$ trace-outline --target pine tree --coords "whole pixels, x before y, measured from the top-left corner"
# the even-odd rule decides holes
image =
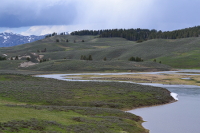
[[[89,55],[88,60],[93,60],[92,57],[92,55]]]
[[[28,60],[26,61],[30,61],[30,58],[29,57],[25,58]]]
[[[83,60],[86,60],[87,59],[85,55],[83,56]]]
[[[19,60],[18,55],[17,57],[16,55],[15,60]]]
[[[129,61],[136,61],[135,56],[134,58],[133,56],[129,58]]]

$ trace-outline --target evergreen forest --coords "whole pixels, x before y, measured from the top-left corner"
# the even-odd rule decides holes
[[[147,29],[139,29],[141,28],[133,29],[115,29],[97,30],[87,30],[75,31],[70,34],[73,35],[77,35],[81,36],[86,35],[95,35],[93,36],[99,35],[99,37],[108,38],[115,37],[119,37],[124,38],[131,41],[136,41],[140,42],[151,39],[176,39],[192,37],[198,37],[200,33],[200,26],[194,26],[196,27],[192,27],[178,30],[170,31],[162,31],[160,30],[158,31],[154,29],[151,30]]]

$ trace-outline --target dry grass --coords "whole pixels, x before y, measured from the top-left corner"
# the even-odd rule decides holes
[[[200,75],[188,75],[170,74],[165,74],[161,75],[153,74],[129,74],[125,75],[78,75],[77,77],[80,78],[85,79],[102,80],[108,80],[125,81],[130,81],[138,83],[152,83],[169,84],[175,84],[192,85],[196,85],[200,86]],[[66,76],[70,79],[71,79],[70,76]],[[73,76],[74,79],[76,76]],[[186,78],[187,79],[182,79],[182,78]]]

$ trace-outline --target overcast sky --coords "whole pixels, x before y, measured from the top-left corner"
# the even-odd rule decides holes
[[[89,29],[92,30],[104,29],[123,28],[140,28],[153,29],[165,31],[169,31],[179,29],[196,26],[200,25],[200,0],[1,0],[0,7],[0,32],[10,32],[17,33],[25,35],[31,35],[29,34],[39,35],[51,33],[56,32],[71,32],[77,30]]]

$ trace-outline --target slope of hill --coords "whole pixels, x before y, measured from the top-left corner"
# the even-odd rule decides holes
[[[38,65],[33,66],[25,69],[44,70],[66,70],[73,67],[74,69],[76,63],[79,64],[77,68],[85,68],[82,70],[96,70],[102,64],[106,64],[101,68],[104,70],[131,70],[137,64],[143,63],[143,65],[139,65],[138,64],[138,68],[142,68],[140,66],[144,68],[165,68],[169,69],[170,68],[161,64],[169,65],[176,68],[199,68],[200,56],[199,52],[200,50],[200,38],[196,37],[177,39],[154,39],[146,41],[141,43],[137,43],[133,41],[128,41],[122,38],[98,38],[98,36],[82,36],[60,35],[47,38],[30,43],[6,48],[0,48],[0,55],[6,54],[7,58],[19,56],[22,62],[26,61],[27,56],[30,56],[32,62],[39,63]],[[140,63],[136,62],[128,61],[128,59],[133,56],[136,57],[140,57],[145,61]],[[93,60],[91,61],[80,60],[82,55],[87,56],[91,55]],[[162,61],[162,64],[153,62],[154,59],[158,62]],[[105,57],[107,59],[104,61]],[[49,62],[42,62],[47,61]]]
[[[37,36],[33,35],[29,36],[23,36],[19,34],[10,33],[4,32],[5,33],[0,33],[0,47],[9,47],[22,44],[33,42],[37,40],[43,39],[45,36]]]

